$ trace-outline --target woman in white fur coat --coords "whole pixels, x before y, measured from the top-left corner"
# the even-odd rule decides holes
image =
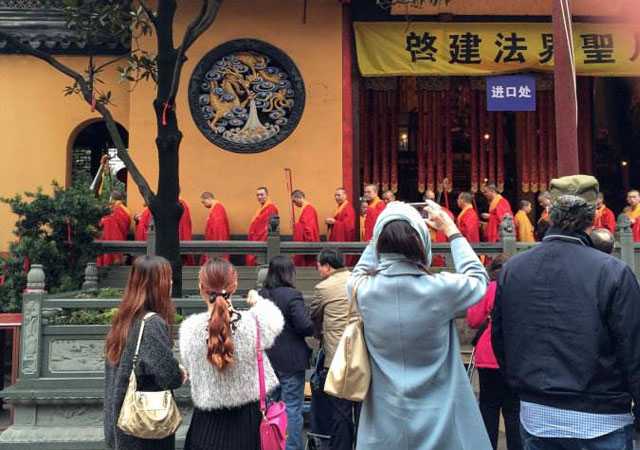
[[[260,450],[259,428],[261,417],[259,406],[259,389],[256,345],[257,331],[254,315],[259,321],[261,333],[261,343],[264,349],[271,347],[284,326],[284,319],[278,307],[257,295],[255,291],[250,292],[246,302],[252,307],[249,311],[240,313],[232,307],[231,297],[237,288],[237,274],[234,266],[224,259],[214,258],[200,268],[199,281],[200,292],[209,311],[187,317],[180,329],[180,350],[182,360],[189,374],[194,411],[184,448],[188,450]],[[267,393],[271,391],[279,384],[269,361],[266,357],[264,361]]]

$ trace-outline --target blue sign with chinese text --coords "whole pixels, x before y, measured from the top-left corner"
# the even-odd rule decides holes
[[[488,111],[536,111],[536,102],[535,79],[533,75],[514,75],[512,76],[502,76],[486,77],[486,84],[487,106]]]

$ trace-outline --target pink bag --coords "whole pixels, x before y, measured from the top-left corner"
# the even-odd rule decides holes
[[[254,315],[257,331],[257,359],[259,376],[260,396],[260,408],[262,415],[262,420],[260,426],[261,450],[285,450],[286,442],[287,418],[285,406],[285,402],[273,402],[267,409],[266,404],[266,396],[265,379],[263,359],[263,353],[260,336],[260,325],[258,319]]]

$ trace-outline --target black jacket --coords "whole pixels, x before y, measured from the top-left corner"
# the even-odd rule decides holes
[[[310,367],[309,361],[311,352],[304,339],[304,337],[313,335],[314,326],[305,305],[302,293],[297,289],[283,286],[272,289],[261,289],[260,295],[269,299],[277,305],[283,314],[285,321],[284,329],[277,338],[273,347],[267,350],[267,354],[274,369],[278,372],[289,373],[306,369]]]
[[[492,341],[495,354],[508,382],[524,401],[575,411],[609,414],[630,412],[633,398],[637,429],[640,424],[640,286],[633,271],[623,261],[592,248],[590,238],[584,233],[570,235],[552,227],[541,244],[513,258],[505,265],[500,276],[492,317]]]

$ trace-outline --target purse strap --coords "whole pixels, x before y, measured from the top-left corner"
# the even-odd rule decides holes
[[[257,354],[257,361],[259,378],[260,400],[260,409],[264,417],[266,410],[266,395],[265,378],[263,356],[263,350],[261,344],[260,329],[260,325],[257,317],[253,315],[256,324],[257,336],[256,340]]]
[[[140,328],[139,334],[136,347],[135,352],[133,359],[133,364],[132,371],[134,373],[138,358],[140,346],[146,321],[151,317],[157,313],[153,312],[149,312],[143,317],[142,322]]]
[[[369,274],[364,274],[357,280],[352,289],[351,301],[349,307],[347,317],[347,326],[350,322],[352,309],[355,309],[358,316],[360,316],[360,313],[358,309],[357,300],[357,290],[360,285]],[[355,304],[355,308],[354,307]]]

